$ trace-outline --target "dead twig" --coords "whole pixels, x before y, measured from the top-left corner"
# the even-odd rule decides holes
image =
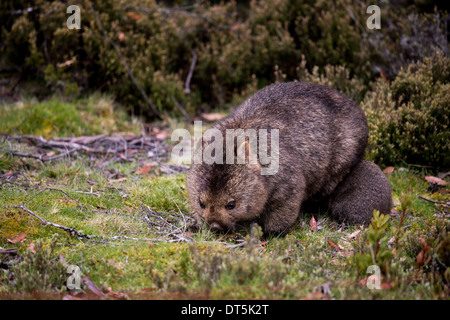
[[[190,121],[191,122],[193,121],[192,117],[188,114],[178,101],[177,101],[175,97],[172,97],[172,100],[179,111],[182,113],[186,120]]]
[[[92,235],[86,234],[80,231],[73,227],[68,227],[48,221],[42,218],[24,205],[14,205],[15,208],[20,209],[40,220],[42,224],[47,225],[64,230],[73,236],[75,236],[80,239],[95,240],[103,240],[102,243],[106,242],[122,240],[144,241],[149,242],[174,242],[173,240],[169,240],[156,238],[140,238],[124,236],[120,235],[111,237],[104,237],[96,235]]]
[[[45,220],[35,213],[29,209],[24,205],[14,205],[14,207],[22,210],[28,213],[41,221],[41,223],[45,225],[49,225],[63,230],[79,238],[89,239],[102,239],[102,237],[101,236],[93,235],[89,235],[82,232],[72,227],[67,227]]]
[[[429,202],[437,204],[441,204],[445,206],[446,206],[450,205],[450,201],[438,201],[426,198],[420,195],[417,195],[418,198]]]
[[[183,219],[184,224],[183,227],[183,235],[186,231],[186,229],[187,225],[186,220],[184,215],[180,209],[177,203],[176,202],[172,197],[167,191],[162,184],[161,186],[167,196],[170,198],[177,208],[179,212],[179,213]]]
[[[157,156],[167,157],[171,146],[163,145],[164,142],[152,137],[139,136],[117,137],[109,137],[104,135],[61,138],[55,138],[48,140],[41,137],[37,137],[25,135],[3,135],[3,141],[9,145],[9,149],[1,151],[20,158],[33,158],[43,162],[69,157],[69,161],[72,155],[81,153],[90,155],[90,161],[95,160],[99,167],[103,167],[112,162],[136,161],[136,156],[139,156],[139,162],[154,157],[157,151]],[[30,152],[26,152],[14,149],[11,143],[13,141],[19,143],[23,143],[35,148]]]
[[[29,158],[34,158],[44,162],[59,159],[67,156],[71,153],[75,152],[77,150],[75,149],[71,149],[73,150],[69,150],[60,154],[48,157],[45,157],[41,155],[37,155],[33,154],[18,152],[20,151],[11,150],[9,153],[14,156]]]
[[[190,84],[195,66],[197,61],[197,54],[195,50],[193,49],[191,50],[192,58],[192,59],[188,75],[187,76],[185,83],[185,92],[186,94],[190,94],[191,92],[190,88]]]

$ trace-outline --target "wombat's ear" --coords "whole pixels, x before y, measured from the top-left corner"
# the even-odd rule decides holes
[[[257,160],[257,156],[256,149],[252,147],[250,143],[246,140],[243,142],[238,146],[236,155],[237,157],[237,163],[240,164],[247,164],[252,167],[256,169],[260,169],[260,166],[258,161]]]

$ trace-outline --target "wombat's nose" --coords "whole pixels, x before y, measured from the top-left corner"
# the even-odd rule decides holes
[[[222,228],[218,223],[214,222],[211,224],[210,223],[210,228],[217,231],[221,231],[222,229]]]

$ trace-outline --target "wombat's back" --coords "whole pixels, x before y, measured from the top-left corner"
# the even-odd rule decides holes
[[[279,129],[279,170],[277,174],[266,177],[268,188],[277,188],[281,184],[295,184],[298,179],[303,179],[306,186],[305,199],[314,200],[319,200],[332,193],[336,186],[351,169],[360,161],[367,145],[368,135],[367,120],[361,108],[353,101],[341,94],[327,87],[299,82],[290,82],[270,85],[262,89],[238,106],[235,111],[226,118],[214,125],[218,130],[233,129]]]

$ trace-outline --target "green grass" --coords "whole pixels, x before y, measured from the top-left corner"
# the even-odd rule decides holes
[[[116,106],[111,97],[98,94],[94,94],[89,97],[70,102],[63,102],[60,98],[56,96],[45,101],[39,102],[33,99],[18,102],[14,104],[0,104],[0,134],[28,134],[38,136],[42,136],[46,138],[54,136],[62,137],[69,136],[104,134],[120,131],[128,131],[136,133],[140,133],[141,127],[137,120],[131,121],[130,117],[121,109]]]
[[[224,243],[237,244],[235,235],[216,235],[205,229],[189,231],[197,242],[179,243],[137,241],[120,241],[104,243],[78,239],[64,231],[41,223],[29,214],[11,206],[24,204],[31,210],[47,221],[74,228],[87,234],[109,237],[120,234],[134,237],[153,238],[159,236],[142,221],[132,219],[138,212],[141,204],[156,210],[176,215],[189,212],[185,187],[185,175],[165,176],[148,176],[135,181],[131,179],[117,183],[112,189],[103,175],[80,161],[76,161],[69,165],[61,163],[38,165],[32,170],[25,171],[26,179],[32,182],[33,188],[25,189],[15,185],[4,185],[0,190],[0,203],[3,211],[0,217],[0,248],[17,247],[20,254],[26,254],[30,244],[41,240],[48,249],[55,234],[58,240],[53,253],[53,258],[61,254],[69,264],[77,265],[97,286],[128,294],[128,298],[195,298],[228,299],[294,299],[316,297],[311,293],[326,284],[330,289],[329,298],[344,299],[433,299],[445,297],[445,289],[432,270],[419,270],[415,261],[420,249],[417,238],[423,237],[433,246],[438,247],[438,226],[443,222],[436,218],[434,205],[414,198],[403,223],[407,228],[405,237],[384,270],[384,281],[393,288],[379,291],[369,290],[359,282],[368,275],[358,268],[357,254],[368,255],[369,249],[363,240],[368,231],[357,226],[341,227],[322,213],[315,220],[325,218],[319,231],[312,232],[309,227],[310,214],[304,213],[288,236],[266,239],[263,245],[258,234],[251,237],[247,229],[241,232],[247,242],[245,246],[229,249]],[[442,200],[444,196],[426,194],[427,186],[420,174],[409,172],[396,172],[388,177],[392,183],[394,199],[398,199],[407,189],[412,195],[419,194]],[[0,294],[13,294],[16,289],[5,281],[0,281]],[[20,233],[27,233],[26,241],[14,244],[7,241]],[[398,226],[399,216],[389,219],[389,228]],[[101,197],[75,192],[82,190],[98,193]],[[348,235],[361,229],[357,239],[349,239]],[[338,253],[328,240],[340,247],[342,251]],[[394,248],[387,246],[383,249],[393,252]],[[93,187],[88,181],[99,183]],[[39,192],[46,187],[53,189]],[[101,213],[104,208],[109,213]]]
[[[324,218],[318,231],[310,231],[311,213],[304,212],[290,232],[282,237],[262,238],[258,228],[240,230],[239,234],[215,234],[203,226],[198,229],[188,229],[186,235],[195,240],[190,242],[147,241],[139,240],[101,241],[116,236],[124,236],[143,239],[163,238],[158,229],[140,220],[143,207],[168,214],[175,218],[190,212],[187,198],[185,174],[161,175],[156,171],[147,175],[130,174],[138,165],[133,163],[111,165],[105,169],[116,169],[125,180],[113,183],[108,180],[104,171],[85,159],[52,161],[44,164],[34,159],[17,159],[4,152],[0,157],[0,173],[18,174],[15,181],[0,180],[0,248],[16,248],[25,258],[23,263],[14,265],[12,270],[19,274],[24,270],[28,270],[18,284],[9,282],[7,273],[0,271],[0,298],[28,298],[49,299],[60,298],[67,293],[65,286],[68,275],[53,274],[50,285],[36,289],[32,283],[42,283],[42,272],[36,261],[49,267],[42,269],[53,273],[64,272],[59,263],[60,254],[68,264],[79,266],[82,274],[92,280],[99,288],[125,294],[129,299],[314,299],[448,299],[450,274],[445,257],[448,252],[448,219],[443,216],[441,206],[419,199],[417,194],[436,201],[449,201],[448,193],[428,194],[424,173],[417,171],[396,171],[388,176],[392,186],[396,212],[378,232],[358,226],[341,226],[322,213],[314,217],[318,221]],[[30,128],[24,124],[17,129],[22,133],[38,134],[41,128],[34,119],[51,109],[61,117],[69,110],[80,114],[87,111],[77,104],[61,104],[51,102],[36,105],[33,111],[38,115],[28,118]],[[366,266],[372,263],[371,249],[376,247],[373,237],[379,237],[379,255],[374,258],[382,271],[383,290],[370,290],[360,282],[367,277]],[[58,126],[57,135],[92,134],[101,132],[101,117],[85,123],[72,115],[73,123]],[[77,229],[85,234],[103,237],[91,240],[81,239],[51,225],[45,225],[24,210],[14,207],[24,205],[42,218],[50,222]],[[432,248],[426,255],[431,260],[424,266],[418,266],[417,257],[423,249],[421,239]],[[1,118],[2,128],[13,128],[20,122],[18,114],[16,120]],[[403,209],[406,213],[401,234],[396,234]],[[20,233],[27,233],[23,242],[10,243]],[[401,206],[401,200],[407,193],[412,201]],[[23,108],[21,115],[27,114],[28,108]],[[31,252],[31,243],[35,248],[35,253]],[[123,123],[123,129],[131,124]]]

